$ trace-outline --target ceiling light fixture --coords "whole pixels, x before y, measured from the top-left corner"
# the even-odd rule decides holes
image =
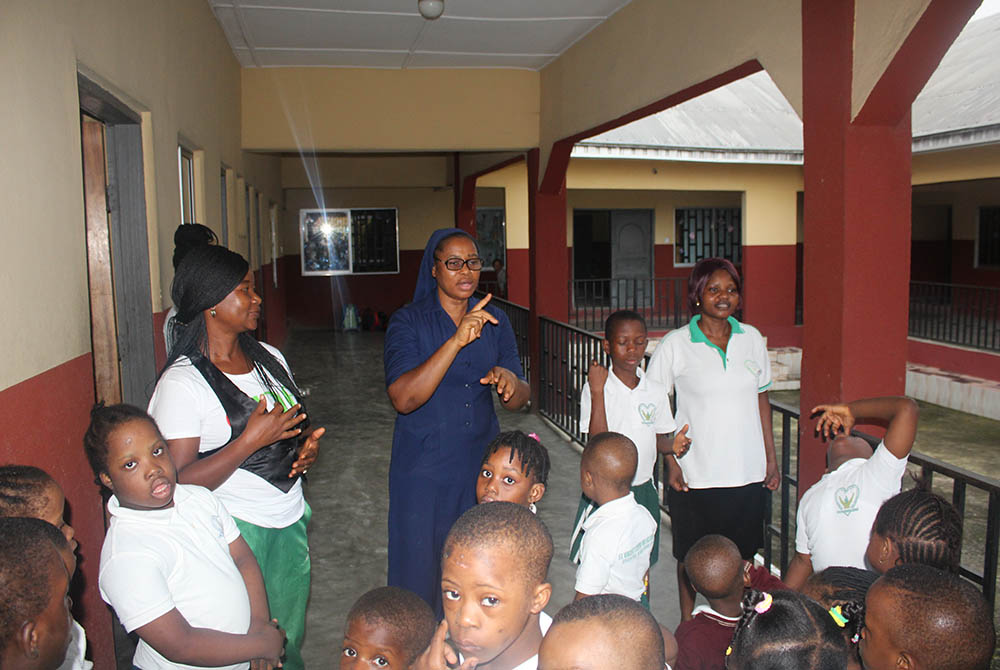
[[[438,18],[443,14],[444,8],[444,0],[418,0],[418,10],[422,17],[428,20],[434,20]]]

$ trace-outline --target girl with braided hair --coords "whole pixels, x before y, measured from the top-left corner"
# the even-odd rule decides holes
[[[940,496],[925,489],[921,482],[917,487],[900,493],[885,501],[879,510],[874,521],[866,554],[866,560],[875,571],[882,574],[897,565],[915,563],[927,565],[956,574],[959,570],[962,538],[962,520],[955,508]]]
[[[253,275],[244,257],[220,246],[209,245],[193,248],[181,261],[172,284],[172,297],[178,311],[174,321],[175,345],[154,390],[149,409],[167,443],[180,483],[196,484],[212,490],[230,512],[261,567],[272,615],[287,632],[285,669],[294,670],[303,668],[299,647],[303,638],[310,577],[310,563],[306,530],[311,513],[303,494],[302,477],[316,458],[324,428],[310,428],[298,389],[280,351],[253,338],[260,314],[261,299],[255,292]]]
[[[477,502],[481,504],[496,501],[514,502],[528,507],[532,512],[536,512],[535,503],[539,502],[546,490],[550,463],[548,452],[534,433],[526,434],[519,430],[500,433],[486,448],[476,485]]]
[[[863,607],[859,605],[844,605],[829,611],[803,594],[786,590],[767,592],[752,589],[747,591],[742,602],[743,612],[726,655],[726,668],[732,670],[750,670],[766,668],[770,670],[799,670],[803,668],[814,670],[843,670],[849,666],[849,660],[853,655],[842,631],[847,626],[852,632],[852,637],[860,634]]]

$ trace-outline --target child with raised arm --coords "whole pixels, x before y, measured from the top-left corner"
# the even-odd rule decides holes
[[[647,345],[647,332],[644,318],[635,311],[620,310],[611,314],[605,322],[605,338],[602,345],[612,362],[610,371],[592,360],[588,373],[588,379],[581,392],[580,415],[580,429],[590,437],[609,431],[620,433],[631,439],[637,449],[638,463],[630,487],[636,501],[645,507],[656,522],[656,532],[650,558],[650,567],[658,560],[659,534],[659,494],[653,482],[653,474],[658,452],[683,456],[691,442],[686,436],[687,426],[677,432],[672,441],[669,435],[677,428],[670,407],[667,387],[644,376],[641,366]],[[571,560],[578,561],[583,523],[596,507],[596,502],[584,495],[580,501],[571,544]]]
[[[798,508],[796,523],[796,552],[783,579],[792,589],[800,589],[811,574],[832,566],[866,567],[865,554],[873,521],[882,503],[900,490],[901,479],[915,438],[919,413],[916,402],[904,397],[882,397],[858,400],[845,404],[819,405],[811,410],[811,414],[820,413],[815,430],[830,441],[827,453],[827,473],[803,495]],[[888,422],[888,429],[882,441],[874,451],[863,439],[849,435],[857,421]]]
[[[255,668],[280,666],[284,634],[269,618],[266,593],[258,564],[228,512],[210,491],[198,486],[177,484],[176,473],[164,440],[152,419],[141,409],[127,405],[95,406],[84,441],[85,453],[100,482],[114,493],[107,504],[111,519],[101,554],[99,585],[102,598],[114,608],[126,631],[136,631],[140,639],[132,664],[143,670],[206,667],[245,669],[252,660]]]

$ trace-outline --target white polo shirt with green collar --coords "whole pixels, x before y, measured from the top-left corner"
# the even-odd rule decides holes
[[[647,376],[676,391],[677,407],[675,419],[677,426],[690,425],[687,435],[692,441],[690,451],[678,461],[689,488],[712,488],[737,487],[764,480],[766,467],[765,451],[757,396],[771,385],[770,361],[763,337],[757,329],[730,317],[731,335],[725,352],[710,341],[697,325],[702,316],[696,315],[687,326],[670,332],[659,344],[647,368]]]

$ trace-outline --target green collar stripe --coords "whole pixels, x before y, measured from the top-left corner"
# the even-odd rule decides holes
[[[693,316],[689,324],[689,331],[692,343],[703,343],[717,351],[721,357],[724,368],[726,367],[726,352],[710,341],[704,334],[697,324],[701,319],[701,314]],[[727,319],[731,327],[732,334],[741,334],[745,332],[738,320],[731,316]]]

